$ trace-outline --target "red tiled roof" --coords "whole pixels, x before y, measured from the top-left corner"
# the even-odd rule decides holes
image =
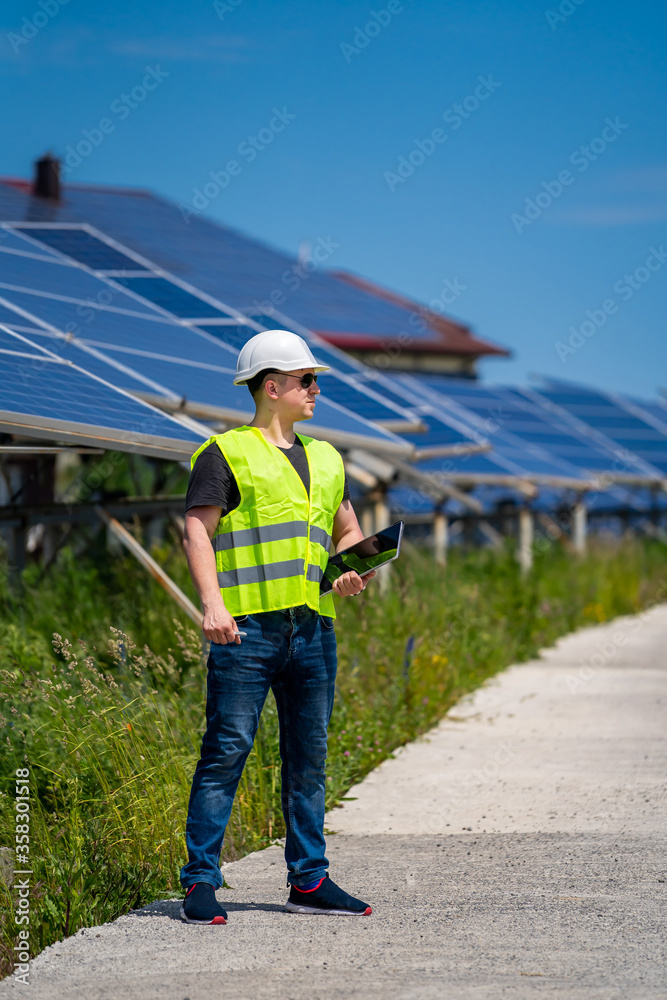
[[[369,293],[422,316],[429,326],[438,336],[431,341],[415,338],[406,349],[411,351],[482,356],[510,356],[511,352],[507,349],[477,337],[471,333],[468,327],[451,319],[443,317],[407,297],[391,291],[375,283],[344,271],[332,271],[330,275]],[[364,350],[376,350],[391,343],[393,338],[388,337],[386,341],[380,341],[377,337],[360,332],[356,334],[349,334],[317,330],[318,332],[337,347]]]

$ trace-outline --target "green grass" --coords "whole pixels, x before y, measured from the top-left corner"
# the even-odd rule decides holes
[[[16,767],[31,769],[33,892],[32,954],[82,927],[110,920],[131,908],[179,891],[178,871],[185,858],[184,829],[188,795],[204,721],[205,666],[199,633],[184,619],[175,619],[172,602],[132,560],[101,551],[95,560],[81,560],[64,550],[54,568],[41,581],[36,566],[25,572],[25,596],[18,606],[0,586],[0,692],[3,702],[0,733],[7,780],[0,802],[0,847],[13,844],[13,777]],[[537,557],[533,573],[522,579],[511,552],[454,551],[444,573],[427,556],[411,549],[395,570],[391,589],[384,598],[373,588],[362,599],[338,601],[339,678],[329,743],[328,798],[330,806],[394,749],[429,728],[461,696],[510,663],[524,660],[575,627],[637,610],[656,601],[667,577],[664,545],[630,542],[610,548],[594,547],[586,559],[575,559],[554,546]],[[237,797],[222,856],[229,860],[266,845],[284,833],[280,809],[276,711],[270,697]],[[9,973],[15,934],[11,891],[0,877],[0,959]],[[185,588],[188,573],[181,553],[165,549],[155,555]]]

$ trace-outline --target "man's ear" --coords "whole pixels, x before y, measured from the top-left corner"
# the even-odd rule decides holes
[[[277,385],[277,381],[273,379],[267,379],[264,385],[264,389],[268,396],[273,399],[278,399]]]

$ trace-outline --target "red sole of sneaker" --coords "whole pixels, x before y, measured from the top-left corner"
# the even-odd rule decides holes
[[[223,916],[217,916],[210,920],[195,920],[191,919],[186,916],[182,907],[181,906],[180,915],[182,920],[187,923],[201,925],[225,925],[227,921]]]

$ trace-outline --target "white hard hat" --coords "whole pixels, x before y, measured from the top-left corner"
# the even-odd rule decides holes
[[[270,369],[286,372],[312,367],[317,373],[329,370],[329,366],[318,364],[305,340],[290,331],[282,330],[268,330],[260,333],[253,337],[242,347],[237,360],[237,372],[233,384],[242,385],[263,370]]]

